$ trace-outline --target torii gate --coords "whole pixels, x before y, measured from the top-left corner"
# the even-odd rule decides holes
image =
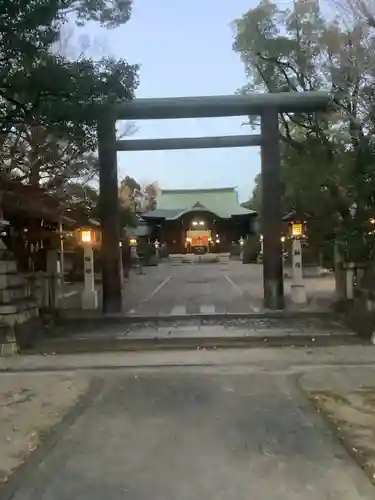
[[[98,120],[98,144],[100,175],[100,215],[102,234],[102,308],[104,313],[117,313],[122,311],[122,283],[119,244],[120,229],[119,216],[117,151],[137,151],[261,146],[262,202],[263,237],[263,268],[264,302],[265,307],[274,310],[280,310],[284,308],[282,249],[280,238],[282,227],[280,161],[279,141],[280,137],[278,114],[283,113],[325,111],[329,106],[330,98],[328,93],[311,91],[298,93],[277,93],[221,96],[136,99],[113,108],[111,112]],[[158,139],[116,140],[116,120],[168,119],[243,116],[258,115],[261,119],[261,134],[213,137]]]

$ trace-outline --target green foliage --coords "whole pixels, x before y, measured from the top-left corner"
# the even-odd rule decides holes
[[[23,66],[11,72],[0,87],[0,99],[3,97],[3,106],[0,100],[0,123],[3,133],[9,133],[13,126],[22,123],[32,124],[36,122],[54,133],[80,142],[87,148],[94,150],[96,146],[96,122],[100,114],[108,112],[105,105],[133,98],[133,93],[138,84],[137,75],[137,67],[130,65],[123,60],[104,59],[98,62],[88,59],[70,62],[61,57],[50,54],[46,54],[26,70]],[[2,90],[5,86],[7,90]]]
[[[72,0],[64,2],[65,8],[65,13],[69,13],[74,12],[77,17],[77,23],[81,25],[86,21],[94,21],[98,22],[103,26],[107,28],[114,28],[125,23],[130,19],[132,4],[132,0]]]
[[[72,213],[73,216],[80,216],[95,220],[99,220],[99,192],[94,186],[84,185],[77,183],[71,182],[66,185],[62,198],[67,211]]]
[[[245,264],[252,263],[256,263],[259,254],[261,249],[261,246],[258,234],[254,234],[247,239],[244,244],[243,251],[243,256],[242,263]]]
[[[140,205],[141,191],[141,187],[139,183],[133,178],[129,176],[125,176],[120,182],[119,191],[119,196],[120,204],[123,209],[129,210],[135,213]]]
[[[96,156],[85,148],[84,144],[68,139],[63,134],[54,133],[42,126],[28,126],[21,124],[13,128],[12,132],[3,137],[3,142],[0,149],[0,164],[7,165],[9,174],[22,182],[36,186],[42,185],[47,191],[56,191],[61,193],[68,181],[80,181],[85,184],[95,176],[98,170],[98,164]]]
[[[99,191],[95,186],[86,184],[85,185],[79,182],[70,182],[65,185],[63,194],[60,196],[68,213],[71,213],[72,217],[83,221],[89,218],[98,221],[100,220],[99,195]],[[133,227],[137,226],[138,221],[135,212],[128,208],[120,205],[120,227],[130,226]]]
[[[148,211],[156,208],[156,200],[159,190],[157,183],[155,182],[141,186],[136,180],[129,176],[127,176],[120,181],[119,194],[120,202],[123,207],[129,208],[135,212]]]
[[[143,186],[142,193],[142,206],[143,210],[148,211],[150,211],[156,209],[157,205],[157,197],[159,193],[159,187],[156,181]]]
[[[72,134],[88,144],[91,148],[95,148],[94,127],[98,112],[98,106],[104,102],[112,103],[118,100],[131,99],[137,84],[137,67],[130,65],[124,60],[104,59],[98,62],[83,58],[77,61],[69,61],[62,57],[51,53],[50,48],[58,39],[61,26],[73,15],[81,22],[95,20],[107,26],[114,26],[127,21],[130,15],[131,2],[127,0],[109,1],[105,0],[32,0],[25,2],[18,0],[0,0],[0,130],[7,135],[15,124],[24,123],[42,125],[67,134]]]
[[[97,147],[96,128],[97,119],[108,111],[108,107],[117,102],[132,99],[138,83],[138,67],[123,60],[104,58],[98,61],[83,57],[73,60],[52,52],[53,46],[60,38],[62,26],[73,19],[78,25],[94,21],[109,29],[127,22],[131,13],[131,0],[0,0],[0,169],[25,183],[43,186],[47,191],[56,193],[71,211],[94,219],[99,219],[97,190],[86,183],[95,178],[97,171],[97,159],[94,153]],[[136,225],[135,214],[127,208],[121,207],[121,221],[123,225]]]
[[[284,188],[284,211],[294,210],[310,213],[313,217],[309,232],[311,240],[318,247],[339,237],[349,254],[360,254],[358,246],[368,255],[372,237],[368,235],[368,219],[373,216],[374,207],[375,179],[373,166],[375,159],[374,133],[375,129],[375,68],[373,64],[375,53],[375,35],[359,20],[348,27],[335,20],[331,21],[324,17],[316,0],[297,0],[291,8],[280,9],[276,3],[264,1],[234,22],[235,32],[234,50],[239,53],[244,64],[249,83],[241,91],[297,92],[313,90],[328,90],[331,94],[336,107],[328,113],[296,114],[283,114],[280,118],[282,138],[282,176]],[[256,205],[260,199],[260,184],[258,178],[251,203]],[[250,125],[257,124],[251,118]]]
[[[156,250],[153,244],[149,243],[145,238],[141,237],[138,239],[137,250],[137,254],[142,261],[144,265],[148,266],[152,266],[157,265]]]
[[[230,249],[230,256],[233,257],[239,257],[241,254],[241,246],[237,243],[232,243]]]
[[[261,174],[257,174],[255,177],[254,182],[254,186],[252,194],[252,197],[246,202],[242,204],[243,207],[253,210],[257,211],[259,214],[261,211],[262,206],[261,191],[261,185],[262,179]]]

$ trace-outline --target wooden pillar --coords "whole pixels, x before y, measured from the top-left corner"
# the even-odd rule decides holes
[[[284,295],[281,232],[282,232],[282,191],[280,165],[280,158],[278,113],[276,109],[269,108],[264,111],[261,116],[261,124],[262,144],[261,148],[262,198],[263,265],[264,303],[265,307],[274,310],[280,310],[284,308]]]
[[[98,143],[100,198],[99,202],[100,208],[100,217],[102,237],[101,251],[102,263],[102,308],[104,313],[117,313],[122,311],[122,292],[121,267],[119,247],[120,225],[118,190],[117,156],[116,145],[116,123],[113,118],[107,117],[98,121]]]

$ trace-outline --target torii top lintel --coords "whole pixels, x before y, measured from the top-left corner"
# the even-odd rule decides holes
[[[210,96],[159,98],[141,98],[116,106],[114,114],[116,119],[121,120],[166,119],[238,116],[260,115],[267,109],[273,108],[279,112],[310,112],[327,109],[331,101],[330,95],[326,92],[316,91],[308,92],[287,92],[240,95]]]

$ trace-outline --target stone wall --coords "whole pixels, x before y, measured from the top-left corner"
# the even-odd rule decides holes
[[[34,333],[39,319],[39,308],[37,303],[32,296],[31,290],[29,284],[18,271],[16,263],[6,250],[0,253],[0,355],[9,355],[17,353],[19,348],[25,347],[29,344]]]

